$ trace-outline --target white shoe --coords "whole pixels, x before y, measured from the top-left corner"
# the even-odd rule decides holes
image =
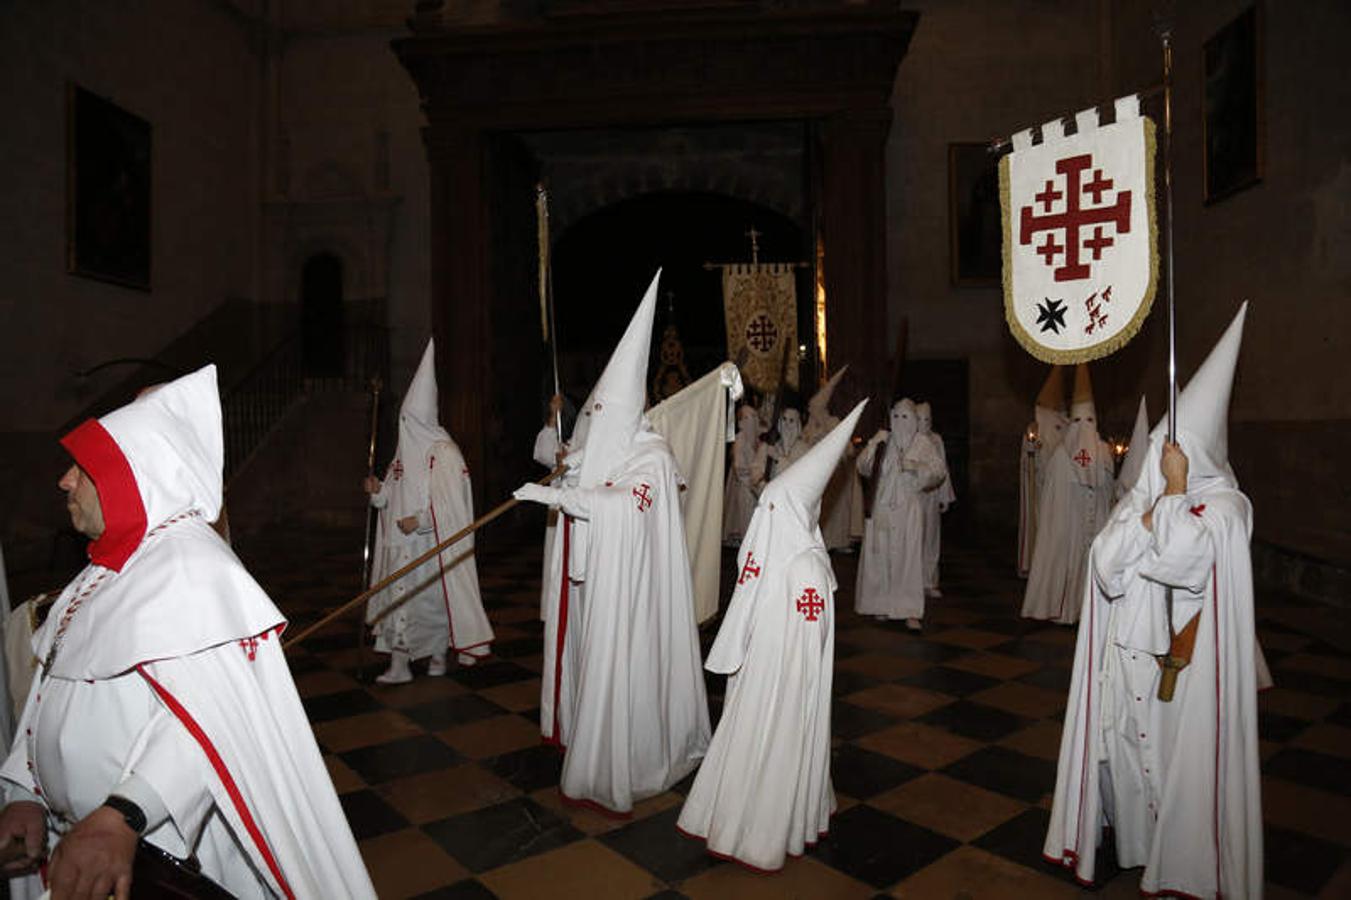
[[[434,677],[445,676],[447,669],[447,662],[445,653],[431,655],[427,672],[428,676]]]
[[[461,652],[457,654],[457,662],[460,667],[473,667],[483,660],[488,654],[477,655],[472,653]]]
[[[407,683],[412,681],[413,677],[410,667],[410,659],[405,651],[395,650],[391,653],[390,664],[384,673],[376,677],[375,681],[380,684],[390,685]]]
[[[906,628],[912,631],[918,632],[922,630],[922,624],[920,619],[911,617],[905,620]]]

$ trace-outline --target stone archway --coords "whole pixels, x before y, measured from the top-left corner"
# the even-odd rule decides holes
[[[445,24],[432,13],[412,19],[415,34],[392,45],[422,95],[431,189],[433,330],[445,352],[437,355],[440,380],[458,389],[441,393],[443,419],[459,439],[475,478],[478,502],[502,496],[530,469],[529,446],[540,416],[537,397],[524,396],[520,386],[542,379],[538,332],[522,325],[540,318],[521,265],[501,265],[501,243],[522,238],[539,163],[522,134],[582,129],[669,128],[694,123],[734,126],[745,123],[796,122],[809,134],[814,189],[804,217],[818,227],[826,248],[826,306],[833,358],[850,360],[860,375],[860,392],[885,393],[885,299],[886,293],[884,148],[891,121],[890,96],[919,15],[898,10],[893,0],[865,0],[837,5],[648,7],[599,16],[542,14],[489,27]],[[509,367],[517,370],[510,384],[500,384],[495,374]],[[564,216],[585,212],[564,206]]]

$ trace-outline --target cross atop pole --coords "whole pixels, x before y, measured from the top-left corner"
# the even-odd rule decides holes
[[[753,226],[744,234],[750,239],[751,245],[752,264],[758,264],[758,238],[763,234]]]

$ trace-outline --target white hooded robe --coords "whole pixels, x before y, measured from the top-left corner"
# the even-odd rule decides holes
[[[830,778],[830,724],[834,642],[834,593],[836,582],[818,525],[821,490],[836,467],[863,407],[861,403],[832,437],[766,487],[738,556],[742,563],[732,600],[704,667],[728,676],[723,715],[679,817],[678,828],[688,835],[705,839],[710,852],[764,872],[781,869],[786,855],[799,856],[826,831],[836,804]]]
[[[472,483],[462,453],[449,434],[437,423],[433,344],[430,340],[400,412],[399,445],[378,491],[369,502],[379,510],[371,583],[375,584],[473,521]],[[493,632],[481,600],[472,533],[371,598],[367,607],[367,622],[373,624],[377,652],[405,651],[413,659],[446,652],[448,647],[460,653],[481,657],[489,655]],[[419,526],[406,535],[396,525],[400,519],[416,515]]]
[[[872,473],[874,453],[884,452],[871,515],[867,520],[858,568],[855,598],[855,612],[894,619],[922,618],[924,611],[923,492],[935,490],[940,485],[944,467],[931,441],[917,438],[915,405],[907,399],[894,404],[891,413],[891,429],[884,442],[871,441],[856,459],[859,473]]]

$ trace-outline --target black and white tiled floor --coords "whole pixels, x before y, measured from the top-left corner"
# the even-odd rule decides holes
[[[356,650],[355,621],[331,629],[290,654],[296,680],[380,896],[472,900],[491,898],[928,898],[1056,898],[1089,894],[1040,858],[1074,641],[1074,630],[1018,619],[1022,585],[1001,558],[959,544],[944,551],[944,598],[933,603],[922,636],[852,614],[853,556],[834,558],[839,579],[833,773],[840,808],[826,840],[776,875],[761,876],[712,858],[673,828],[687,783],[641,804],[629,821],[618,821],[561,805],[557,790],[560,757],[538,740],[539,655],[538,544],[486,551],[478,560],[483,592],[498,638],[491,663],[393,688],[369,683],[380,662]],[[1279,685],[1260,698],[1268,898],[1351,897],[1351,659],[1335,610],[1259,598],[1259,633]],[[350,533],[244,541],[241,556],[298,627],[355,592],[358,553]],[[1120,872],[1106,859],[1098,897],[1137,897],[1138,872]],[[722,678],[708,677],[713,715],[720,709]]]

